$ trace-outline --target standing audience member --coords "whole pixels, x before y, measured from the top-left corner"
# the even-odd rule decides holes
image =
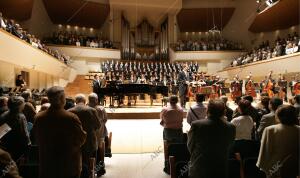
[[[0,118],[0,125],[7,124],[11,129],[8,133],[1,138],[1,144],[5,150],[11,154],[12,158],[16,161],[25,153],[27,149],[30,144],[30,140],[28,131],[27,126],[27,122],[25,117],[22,111],[24,108],[25,103],[23,98],[18,96],[13,96],[9,98],[8,102],[8,106],[9,110],[2,114]]]
[[[84,144],[82,150],[82,165],[83,170],[81,176],[82,178],[86,178],[90,177],[89,172],[90,168],[89,164],[90,158],[95,157],[96,157],[96,153],[98,146],[97,131],[100,129],[101,125],[99,120],[98,117],[97,111],[93,108],[85,105],[86,104],[86,100],[84,95],[82,94],[77,94],[75,97],[75,101],[76,105],[75,107],[68,110],[69,111],[77,115],[82,123],[83,129],[87,134],[86,142]]]
[[[252,119],[249,115],[249,109],[251,105],[251,103],[247,100],[243,100],[239,102],[238,106],[238,110],[241,116],[234,118],[231,122],[236,128],[236,133],[235,140],[251,140],[251,135],[254,125],[254,123]]]
[[[223,120],[225,112],[225,104],[220,100],[210,100],[208,106],[207,112],[208,114],[207,119],[205,119],[193,122],[190,130],[188,134],[188,148],[191,154],[189,172],[189,178],[198,178],[202,177],[209,178],[227,178],[228,171],[227,170],[228,165],[227,165],[229,154],[229,146],[233,143],[235,136],[235,129],[234,125]]]
[[[7,107],[8,99],[9,98],[2,96],[0,98],[0,117],[1,115],[2,114],[7,111],[8,111],[8,105]]]
[[[299,139],[300,127],[297,126],[298,122],[296,110],[293,106],[280,106],[276,112],[276,117],[280,122],[279,124],[270,126],[266,128],[263,132],[260,151],[256,166],[265,172],[268,178],[274,177],[289,178],[296,178],[299,173],[299,144],[300,146]]]
[[[275,113],[278,107],[282,105],[283,103],[282,99],[275,97],[271,99],[269,103],[269,109],[272,111],[269,114],[263,115],[258,128],[257,131],[257,132],[260,139],[262,135],[265,128],[269,126],[274,125],[278,123],[275,118]]]
[[[270,99],[268,96],[265,96],[261,97],[261,100],[260,105],[258,109],[258,112],[260,116],[261,118],[262,116],[270,113],[269,105]]]
[[[92,107],[92,108],[96,109],[98,116],[99,121],[101,125],[100,129],[97,132],[98,145],[100,142],[101,141],[105,141],[105,137],[108,137],[107,129],[105,125],[107,121],[107,114],[104,107],[98,105],[98,97],[96,93],[91,93],[88,98],[88,106]],[[99,155],[96,159],[97,159],[97,165],[99,165],[100,163],[102,170],[97,170],[97,175],[100,176],[104,174],[105,172],[105,166],[103,161],[102,163],[99,159]],[[108,143],[105,143],[105,153],[109,148],[108,147]],[[97,147],[99,152],[99,144]]]
[[[55,86],[48,89],[47,94],[51,105],[48,110],[38,113],[35,118],[35,122],[33,128],[33,133],[39,147],[39,178],[79,178],[81,173],[82,165],[81,147],[84,143],[86,138],[86,134],[78,117],[74,114],[64,110],[65,100],[64,88]]]
[[[294,106],[296,109],[297,115],[300,120],[300,95],[296,95],[294,98],[295,102]]]
[[[75,100],[71,97],[67,97],[66,99],[66,103],[64,107],[65,110],[71,109],[71,108],[75,107]]]
[[[195,105],[191,107],[190,108],[187,114],[187,122],[191,125],[193,121],[204,119],[206,118],[207,108],[203,103],[205,100],[205,95],[203,94],[197,93],[196,96],[196,105]]]
[[[227,101],[228,103],[228,97],[226,96],[221,96],[220,98],[224,103],[226,108],[225,115],[227,119],[228,123],[229,122],[232,120],[233,114],[233,110],[229,107]]]
[[[179,106],[177,105],[178,101],[178,97],[174,95],[170,97],[170,105],[166,107],[163,108],[160,114],[161,121],[160,124],[164,127],[163,134],[163,139],[169,142],[170,143],[179,143],[183,141],[183,133],[182,129],[183,125],[183,120],[184,114],[183,109]]]
[[[47,110],[50,106],[50,105],[49,101],[47,97],[42,97],[41,100],[41,107],[39,111],[40,112]]]
[[[33,104],[29,102],[30,100],[30,92],[28,91],[24,91],[21,95],[24,99],[25,100],[25,104],[24,108],[23,113],[25,116],[27,120],[27,122],[34,123],[34,118],[36,114],[36,111],[33,105],[31,105]]]

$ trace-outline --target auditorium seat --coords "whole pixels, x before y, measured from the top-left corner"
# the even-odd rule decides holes
[[[180,176],[176,174],[176,164],[180,162],[182,166],[182,162],[188,162],[190,159],[190,154],[188,150],[187,145],[186,143],[171,143],[173,144],[169,144],[167,149],[167,153],[166,157],[169,158],[166,160],[165,167],[165,172],[170,173],[171,177],[172,178],[173,178]],[[180,167],[179,165],[178,167]],[[180,171],[179,169],[178,171]],[[184,168],[184,165],[183,166]]]

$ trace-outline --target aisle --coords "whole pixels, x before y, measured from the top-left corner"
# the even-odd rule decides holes
[[[119,120],[116,119],[112,120],[108,120],[107,125],[106,123],[109,133],[111,130],[112,134],[112,153],[121,153],[125,154],[130,153],[130,154],[135,153],[135,154],[144,153],[151,153],[159,148],[163,148],[163,142],[162,138],[163,132],[163,127],[159,125],[160,121],[159,119],[141,119],[131,120],[133,119]],[[190,129],[187,123],[185,118],[184,123],[184,127],[183,131],[185,132]]]
[[[170,178],[170,176],[164,173],[163,170],[164,161],[163,158],[163,153],[156,154],[154,153],[149,153],[145,154],[114,154],[112,158],[107,158],[105,159],[106,167],[106,171],[107,173],[103,176],[101,177],[106,178]]]

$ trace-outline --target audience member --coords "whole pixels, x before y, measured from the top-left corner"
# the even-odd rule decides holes
[[[176,51],[196,51],[205,50],[203,51],[210,50],[218,50],[216,51],[223,50],[242,50],[243,48],[242,44],[237,43],[224,39],[221,38],[217,39],[216,38],[206,39],[201,38],[200,40],[188,40],[184,41],[180,40],[176,43],[175,48]]]
[[[8,103],[8,108],[9,110],[2,114],[0,118],[0,125],[7,124],[7,126],[11,128],[11,130],[5,135],[1,138],[1,144],[6,151],[9,152],[13,159],[16,161],[25,153],[27,149],[30,144],[30,140],[28,131],[27,126],[27,122],[25,117],[23,113],[22,115],[22,110],[24,109],[25,103],[23,98],[18,96],[13,96],[9,98]]]
[[[232,120],[233,114],[233,110],[229,107],[227,101],[228,103],[228,97],[226,96],[221,96],[220,98],[224,103],[226,108],[225,115],[227,119],[228,123],[229,122]]]
[[[30,92],[26,91],[25,91],[20,95],[24,98],[25,104],[23,111],[22,111],[26,118],[27,122],[35,123],[34,122],[34,118],[36,114],[36,111],[33,105],[29,102],[30,98],[30,94],[31,96]]]
[[[100,129],[97,132],[97,138],[99,142],[97,143],[100,143],[100,141],[105,141],[105,138],[108,137],[108,134],[106,126],[107,118],[107,114],[104,107],[98,105],[98,97],[96,93],[91,93],[88,98],[88,106],[92,107],[92,108],[96,109],[98,116],[99,121],[101,125]],[[98,176],[100,176],[104,174],[105,172],[104,166],[105,168],[104,162],[102,162],[99,160],[99,156],[95,159],[97,159],[97,165],[103,165],[100,167],[104,169],[100,170],[98,170],[97,173]],[[107,141],[105,144],[105,152],[110,152],[111,155],[110,148],[108,147],[108,143]],[[97,145],[98,150],[99,149],[99,145]],[[106,140],[108,141],[108,139]]]
[[[252,119],[249,115],[249,109],[251,105],[251,103],[247,100],[241,100],[238,105],[238,110],[240,114],[240,116],[235,118],[230,122],[234,125],[235,125],[236,129],[236,134],[235,139],[238,140],[251,140],[251,135],[254,125],[254,123]]]
[[[67,97],[66,99],[66,103],[64,107],[65,110],[71,109],[71,108],[75,107],[75,100],[71,97]]]
[[[265,172],[268,178],[274,177],[289,178],[296,178],[299,173],[299,144],[300,146],[299,139],[300,128],[298,125],[297,127],[298,121],[295,107],[288,105],[290,106],[280,106],[276,112],[276,117],[280,122],[279,124],[270,126],[265,128],[263,132],[260,151],[257,163],[257,167],[258,167]]]
[[[30,44],[34,47],[39,49],[51,55],[59,60],[60,60],[66,64],[70,63],[69,62],[70,57],[60,53],[57,51],[53,51],[49,48],[48,48],[43,44],[42,44],[40,40],[33,35],[30,34],[23,30],[20,25],[14,22],[14,20],[10,20],[8,21],[2,17],[2,13],[0,11],[0,28],[2,28],[6,30],[8,32],[25,41]]]
[[[0,98],[0,117],[1,115],[2,114],[7,111],[8,111],[8,105],[7,107],[8,99],[9,98],[2,96]]]
[[[74,114],[64,110],[65,100],[64,88],[55,86],[48,89],[47,94],[51,105],[48,110],[38,113],[35,118],[35,122],[33,128],[33,133],[39,147],[39,177],[46,178],[79,178],[81,173],[82,166],[81,147],[85,142],[86,136],[86,132],[83,130],[82,125],[78,117]]]
[[[296,109],[299,120],[300,120],[300,95],[296,95],[294,98],[295,102],[294,106]]]
[[[229,146],[233,143],[235,136],[235,129],[234,125],[223,120],[225,112],[225,105],[222,100],[210,100],[208,105],[207,114],[208,114],[207,119],[205,119],[193,122],[190,130],[188,134],[188,148],[191,154],[190,164],[189,169],[189,178],[196,178],[203,177],[226,178],[228,175],[227,166],[228,168]]]
[[[81,176],[81,178],[87,178],[91,175],[89,175],[90,166],[89,162],[91,157],[96,157],[96,152],[98,148],[98,144],[97,133],[101,126],[96,109],[93,108],[84,104],[86,104],[86,100],[84,95],[83,94],[79,94],[75,96],[75,101],[76,105],[75,107],[68,110],[69,111],[77,115],[82,123],[83,129],[87,134],[86,142],[84,144],[82,148],[82,165],[83,170]]]
[[[177,105],[178,101],[178,97],[174,95],[172,96],[171,96],[169,100],[170,104],[169,106],[163,108],[160,114],[161,121],[160,124],[164,127],[163,134],[163,139],[169,142],[170,143],[178,143],[183,142],[183,133],[182,129],[183,125],[183,120],[184,114],[183,109],[179,106]]]
[[[1,169],[0,176],[2,178],[22,178],[19,174],[17,166],[15,162],[11,157],[9,153],[5,151],[0,148],[0,165]]]
[[[270,113],[269,105],[270,99],[268,96],[262,96],[261,98],[261,102],[259,104],[258,111],[261,118],[262,116]]]
[[[259,126],[257,130],[257,132],[260,139],[262,135],[265,128],[269,126],[274,125],[278,123],[275,118],[275,113],[278,107],[282,105],[283,103],[282,99],[275,97],[271,99],[269,103],[269,108],[271,112],[268,114],[262,116]]]
[[[97,48],[114,48],[113,45],[112,41],[104,39],[102,39],[99,37],[91,37],[89,36],[76,34],[76,32],[72,33],[66,31],[64,32],[54,32],[52,36],[53,37],[46,38],[45,41],[47,43],[65,45],[84,46],[88,47]]]
[[[232,64],[231,62],[231,67],[242,65],[253,62],[269,59],[280,56],[294,53],[299,51],[299,47],[300,40],[297,33],[295,32],[292,37],[289,33],[287,38],[285,39],[281,39],[278,37],[273,48],[270,46],[268,41],[264,42],[257,48],[255,48],[247,53],[241,55],[233,59]]]
[[[192,106],[188,111],[187,116],[187,122],[191,125],[193,121],[204,119],[206,118],[207,108],[203,103],[205,100],[205,95],[203,94],[197,93],[196,96],[196,105]]]

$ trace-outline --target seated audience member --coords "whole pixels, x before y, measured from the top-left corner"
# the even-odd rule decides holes
[[[22,111],[26,118],[27,122],[35,123],[34,122],[34,118],[36,114],[36,111],[33,105],[29,102],[30,98],[30,92],[26,91],[25,91],[20,95],[24,98],[25,104],[23,111]]]
[[[235,126],[223,120],[225,112],[225,106],[222,100],[210,100],[208,105],[207,114],[208,114],[207,119],[197,121],[193,122],[190,130],[188,133],[188,148],[191,154],[190,164],[189,171],[189,178],[198,178],[202,177],[209,178],[227,178],[227,164],[227,160],[229,156],[229,146],[233,143],[235,136]]]
[[[8,133],[1,138],[1,144],[6,151],[10,153],[13,159],[16,160],[25,153],[27,149],[30,144],[30,140],[29,135],[27,128],[27,122],[25,116],[21,113],[24,108],[25,103],[23,98],[18,96],[13,96],[9,98],[8,102],[8,106],[9,110],[2,114],[0,118],[0,125],[7,124],[11,129]]]
[[[161,121],[160,124],[164,127],[163,134],[163,139],[169,142],[170,143],[178,143],[183,142],[183,133],[182,129],[183,125],[183,120],[184,114],[183,109],[179,106],[177,105],[178,101],[178,97],[174,95],[172,96],[171,96],[169,101],[170,103],[170,105],[166,107],[163,108],[160,114]]]
[[[44,178],[80,178],[82,160],[81,155],[81,147],[85,142],[86,134],[78,117],[74,114],[64,110],[65,100],[64,88],[55,86],[48,89],[47,94],[51,105],[48,110],[38,113],[35,118],[35,122],[33,128],[33,133],[39,147],[39,177]]]
[[[8,111],[8,105],[7,107],[8,99],[9,98],[2,96],[0,98],[0,117],[1,115],[2,114],[7,111]]]
[[[300,95],[296,95],[294,98],[295,102],[294,106],[296,109],[299,120],[300,118]]]
[[[269,108],[271,111],[270,113],[262,116],[258,129],[257,128],[258,135],[261,139],[261,137],[265,128],[269,126],[277,124],[277,122],[275,118],[275,113],[278,107],[282,105],[283,103],[282,99],[275,97],[271,99],[269,103]]]
[[[77,115],[82,123],[83,129],[87,134],[86,142],[84,144],[82,148],[82,164],[83,168],[81,176],[83,178],[87,178],[90,176],[89,173],[90,168],[89,165],[90,158],[95,157],[96,157],[96,152],[98,148],[98,146],[97,131],[100,129],[101,125],[98,116],[97,111],[93,108],[84,104],[86,104],[86,100],[84,95],[82,94],[77,94],[75,97],[75,101],[76,105],[72,108],[68,110],[68,111],[73,113]]]
[[[240,116],[235,118],[230,122],[234,125],[235,125],[236,129],[236,134],[235,139],[238,140],[251,140],[251,136],[252,130],[254,126],[254,123],[248,112],[251,105],[251,103],[247,100],[243,100],[239,102],[238,106],[238,110],[240,114]]]
[[[299,173],[299,144],[300,146],[299,139],[300,127],[297,126],[298,122],[296,110],[293,106],[287,105],[285,106],[280,106],[276,112],[276,117],[280,122],[279,124],[270,126],[266,128],[263,132],[258,160],[256,165],[262,170],[266,173],[267,177],[296,178]]]
[[[0,148],[0,165],[1,169],[2,169],[0,174],[1,178],[23,178],[19,175],[18,168],[15,162],[11,157],[9,153],[5,151]]]
[[[193,121],[204,119],[206,118],[206,114],[207,110],[206,105],[205,107],[203,103],[205,100],[205,95],[203,94],[197,93],[196,96],[196,105],[195,105],[191,107],[190,108],[187,114],[187,122],[191,125]]]
[[[42,105],[48,103],[49,103],[49,99],[46,97],[42,97],[41,99],[41,103],[40,104]]]
[[[107,121],[107,114],[104,107],[98,105],[98,97],[96,93],[91,93],[88,98],[88,106],[92,107],[92,108],[96,109],[98,116],[99,121],[101,125],[100,129],[97,131],[97,135],[98,143],[100,143],[100,141],[105,141],[105,138],[108,137],[107,129],[105,125]],[[104,163],[100,162],[99,157],[97,157],[97,165],[101,165],[102,170],[98,170],[97,173],[98,176],[100,176],[104,174],[105,172],[104,166],[105,167]],[[106,152],[111,148],[106,147],[108,146],[108,142],[107,141],[105,144],[105,152]],[[97,145],[98,150],[99,149],[99,145]],[[108,141],[108,139],[106,140]],[[110,153],[111,155],[111,152]]]
[[[232,119],[233,114],[233,110],[229,107],[227,103],[228,101],[228,97],[224,96],[221,96],[220,98],[224,103],[226,108],[225,115],[227,119],[227,120],[229,123]]]

